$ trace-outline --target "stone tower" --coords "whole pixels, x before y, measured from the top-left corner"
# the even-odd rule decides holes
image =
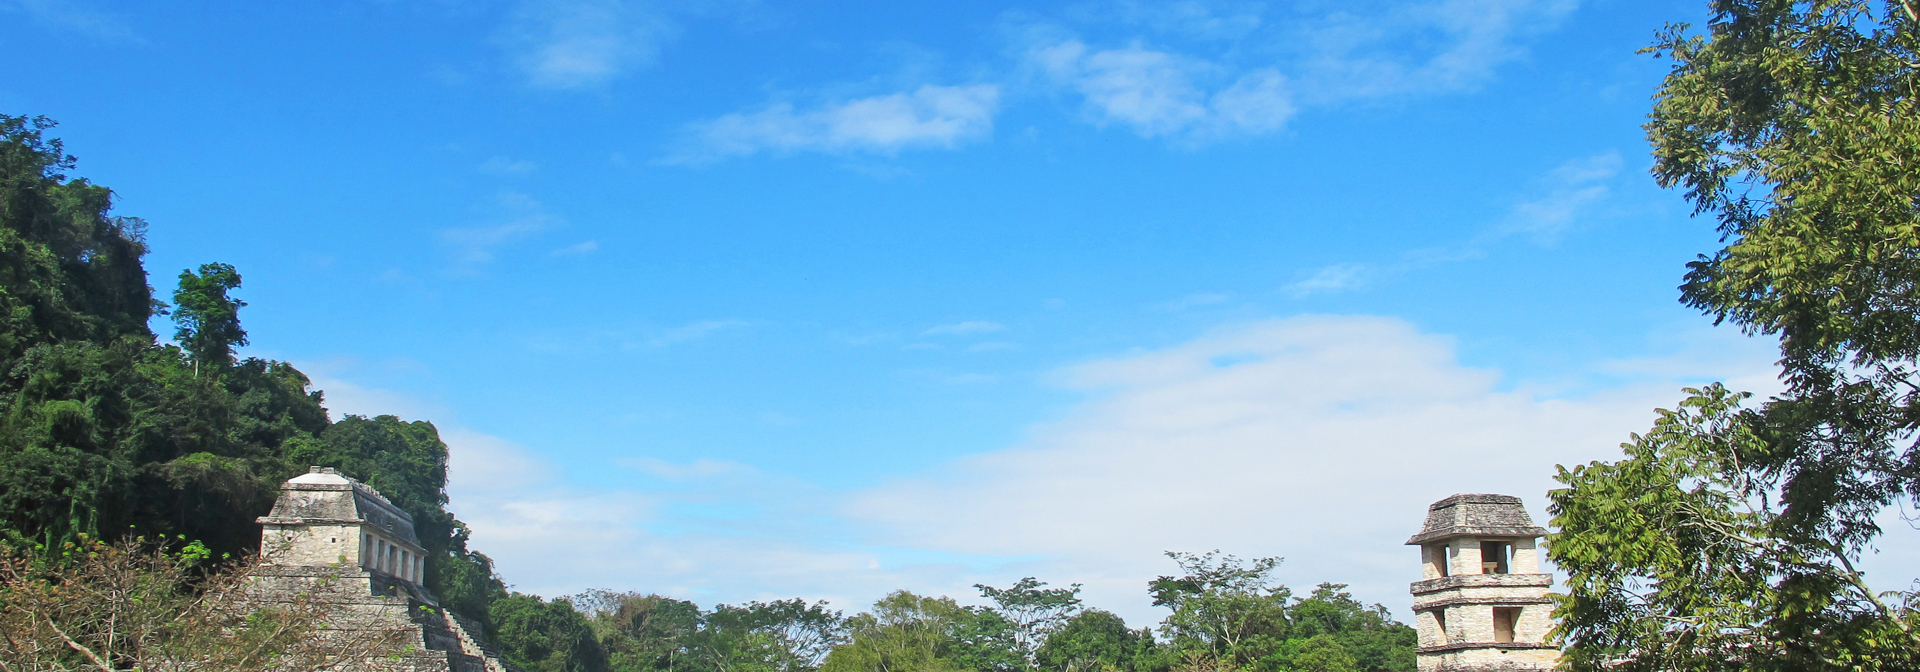
[[[402,659],[379,666],[380,672],[514,672],[485,641],[478,624],[440,608],[436,597],[423,586],[424,551],[414,532],[412,517],[372,488],[330,468],[312,467],[310,472],[286,481],[270,514],[257,520],[263,526],[261,567],[256,571],[251,591],[255,600],[272,601],[303,593],[325,592],[330,608],[348,613],[343,631],[399,633],[410,653]]]
[[[1458,494],[1431,504],[1423,529],[1405,543],[1421,547],[1423,576],[1411,586],[1418,638],[1418,664],[1420,672],[1551,670],[1559,659],[1558,651],[1544,640],[1551,627],[1551,602],[1547,595],[1553,576],[1540,572],[1537,540],[1546,530],[1535,526],[1518,497],[1490,494]]]

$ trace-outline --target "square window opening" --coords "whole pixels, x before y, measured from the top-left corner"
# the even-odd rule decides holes
[[[1493,612],[1494,638],[1495,643],[1511,643],[1515,641],[1515,628],[1522,608],[1512,607],[1494,607]]]
[[[1510,553],[1512,545],[1508,542],[1489,541],[1481,543],[1482,573],[1487,574],[1505,574],[1510,572]]]

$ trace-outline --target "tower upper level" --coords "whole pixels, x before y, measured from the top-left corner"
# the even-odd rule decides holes
[[[1431,504],[1422,530],[1407,541],[1407,545],[1419,545],[1461,536],[1481,538],[1539,538],[1547,531],[1535,525],[1518,497],[1494,494],[1457,494]]]

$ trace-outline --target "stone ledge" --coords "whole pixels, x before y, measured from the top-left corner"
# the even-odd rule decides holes
[[[1467,574],[1418,581],[1411,584],[1411,593],[1417,596],[1449,589],[1483,587],[1548,587],[1552,585],[1552,574]]]
[[[1416,612],[1453,606],[1466,605],[1483,605],[1488,606],[1517,605],[1551,604],[1553,599],[1545,597],[1460,597],[1437,600],[1430,602],[1415,602],[1412,609]]]
[[[368,522],[357,518],[316,518],[263,516],[256,519],[257,523],[265,525],[280,525],[287,526],[320,524],[325,525],[333,524],[342,525],[359,525]]]
[[[350,491],[354,488],[351,483],[298,483],[288,482],[282,484],[281,490],[304,491]]]
[[[1457,537],[1469,537],[1492,540],[1509,539],[1533,539],[1547,534],[1544,528],[1532,526],[1458,526],[1417,534],[1410,538],[1404,545],[1422,545],[1432,541]]]
[[[1441,645],[1420,647],[1415,648],[1417,654],[1445,653],[1465,650],[1478,649],[1535,650],[1540,649],[1558,649],[1559,647],[1550,644],[1540,643],[1507,642],[1503,643],[1489,642],[1458,642]]]

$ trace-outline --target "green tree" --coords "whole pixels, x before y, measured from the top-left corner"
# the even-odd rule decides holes
[[[0,115],[0,539],[17,547],[57,548],[83,534],[112,541],[130,533],[199,539],[216,554],[240,555],[256,549],[260,535],[253,519],[268,512],[281,482],[313,465],[333,466],[380,489],[414,517],[422,544],[428,549],[427,584],[448,607],[494,630],[488,607],[508,595],[487,557],[468,548],[467,528],[445,511],[446,449],[431,424],[384,416],[331,421],[308,377],[287,363],[251,358],[234,362],[233,348],[247,342],[237,311],[245,304],[228,293],[241,285],[239,272],[218,262],[181,275],[175,296],[179,346],[158,344],[147,323],[157,309],[143,264],[145,223],[111,215],[112,191],[64,173],[76,164],[48,134],[50,120]]]
[[[0,115],[0,284],[6,291],[0,294],[0,357],[13,362],[35,345],[60,341],[114,342],[123,337],[151,338],[147,323],[154,305],[142,259],[146,251],[144,221],[110,215],[112,191],[79,178],[70,179],[62,172],[73,168],[76,160],[64,153],[62,143],[44,134],[56,124],[47,118]]]
[[[1073,584],[1067,588],[1051,589],[1034,577],[1025,577],[1006,589],[980,584],[974,586],[984,596],[995,603],[991,610],[1010,624],[1014,650],[1021,656],[1025,667],[1033,667],[1037,664],[1034,657],[1037,650],[1046,639],[1048,634],[1062,625],[1081,609],[1081,601],[1078,596],[1081,584]]]
[[[1569,664],[1577,669],[1714,670],[1916,669],[1920,664],[1913,595],[1875,591],[1855,563],[1882,532],[1874,518],[1896,502],[1920,497],[1920,380],[1920,117],[1914,106],[1920,91],[1920,18],[1910,0],[1715,0],[1708,31],[1671,26],[1651,50],[1673,59],[1647,126],[1660,184],[1684,188],[1697,213],[1715,218],[1726,246],[1690,264],[1681,295],[1685,303],[1748,332],[1779,338],[1786,392],[1753,407],[1719,385],[1698,390],[1625,446],[1626,459],[1560,470],[1565,489],[1552,492],[1550,555],[1570,576],[1569,593],[1557,608]]]
[[[1322,583],[1307,597],[1299,599],[1287,609],[1292,628],[1286,647],[1267,661],[1274,669],[1291,670],[1351,669],[1363,672],[1413,672],[1417,667],[1417,634],[1413,628],[1393,620],[1385,607],[1378,604],[1368,608],[1353,598],[1344,584]]]
[[[852,641],[834,649],[821,667],[821,672],[958,672],[971,669],[955,659],[960,655],[956,633],[976,616],[949,598],[924,597],[903,590],[893,592],[875,603],[871,611],[855,615],[847,622]]]
[[[1129,629],[1122,618],[1108,611],[1091,608],[1074,615],[1058,628],[1049,632],[1034,656],[1039,668],[1056,672],[1097,672],[1105,670],[1127,670],[1143,649],[1152,645],[1153,641],[1150,631]]]
[[[1170,646],[1168,654],[1184,658],[1188,653],[1199,653],[1233,666],[1246,666],[1267,656],[1288,637],[1291,627],[1287,612],[1292,591],[1272,580],[1271,574],[1281,562],[1280,558],[1256,558],[1246,563],[1234,556],[1213,551],[1203,554],[1167,552],[1185,574],[1179,577],[1161,576],[1148,584],[1155,604],[1173,610],[1160,627]]]
[[[172,317],[178,327],[175,338],[189,354],[197,373],[204,367],[222,372],[234,362],[234,347],[248,345],[247,334],[240,325],[238,310],[246,305],[244,301],[229,296],[229,291],[241,287],[241,277],[235,268],[228,264],[215,262],[202,265],[197,272],[183,270],[179,277],[179,286],[173,295],[174,303]]]
[[[1292,672],[1356,672],[1360,670],[1353,655],[1339,638],[1330,634],[1318,634],[1305,638],[1289,639],[1280,649],[1278,657],[1286,660],[1276,668]]]
[[[845,642],[845,619],[841,612],[828,609],[825,602],[808,603],[800,598],[767,602],[753,602],[737,606],[721,604],[705,617],[699,644],[695,648],[716,660],[751,661],[752,666],[781,672],[808,672],[819,668],[834,646]],[[719,672],[728,672],[736,667],[715,664]]]
[[[491,604],[491,613],[497,627],[493,640],[507,660],[529,672],[602,672],[608,669],[606,657],[587,618],[577,610],[569,600],[562,598],[549,602],[533,595],[513,593]]]
[[[706,614],[694,603],[651,594],[594,590],[572,598],[590,614],[593,629],[609,655],[611,668],[619,672],[673,671],[699,668],[700,662],[691,651]]]

